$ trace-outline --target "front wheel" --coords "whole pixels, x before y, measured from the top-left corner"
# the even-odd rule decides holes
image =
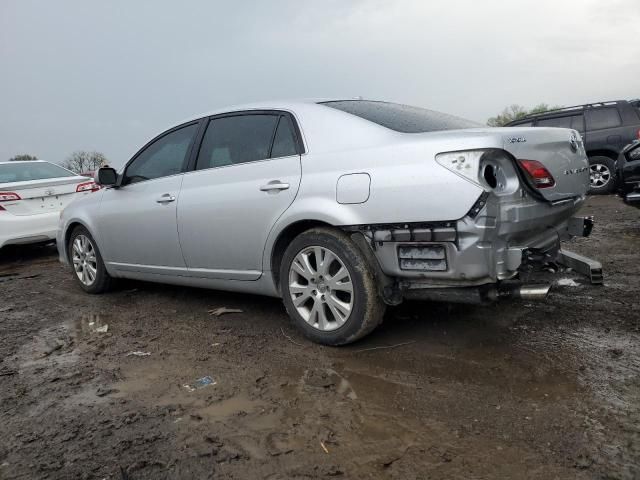
[[[608,194],[614,191],[616,184],[616,174],[615,163],[611,158],[603,156],[594,156],[589,158],[590,172],[590,185],[589,194]]]
[[[83,290],[89,293],[101,293],[110,289],[112,283],[112,279],[106,270],[102,257],[94,240],[86,228],[82,227],[76,227],[72,233],[68,245],[68,257],[70,261],[75,279]]]
[[[385,309],[385,304],[377,293],[376,282],[372,270],[363,254],[344,232],[327,228],[315,228],[302,233],[291,242],[284,255],[280,270],[280,280],[283,299],[287,312],[304,335],[318,343],[329,345],[341,345],[353,342],[363,337],[372,331],[381,323]]]

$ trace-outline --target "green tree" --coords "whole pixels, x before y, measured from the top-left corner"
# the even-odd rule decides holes
[[[107,160],[103,153],[92,151],[93,152],[85,151],[74,151],[62,164],[62,166],[78,174],[89,171],[95,170],[107,164]]]
[[[18,154],[8,160],[10,161],[29,161],[35,160],[39,159],[35,156],[27,154]]]
[[[499,127],[504,126],[511,121],[518,120],[528,115],[533,114],[543,113],[547,111],[554,110],[563,107],[559,106],[550,106],[544,103],[541,103],[530,109],[528,109],[518,104],[514,104],[504,109],[501,113],[494,117],[489,118],[486,125],[493,127]]]

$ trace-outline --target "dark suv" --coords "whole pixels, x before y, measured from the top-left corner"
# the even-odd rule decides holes
[[[596,103],[564,108],[527,116],[521,119],[511,122],[507,126],[561,127],[574,129],[580,132],[583,139],[590,164],[590,193],[610,193],[616,190],[618,180],[615,162],[624,147],[635,140],[640,138],[640,109],[632,102],[622,100]]]

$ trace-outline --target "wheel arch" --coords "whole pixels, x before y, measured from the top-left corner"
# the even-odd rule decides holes
[[[595,149],[597,150],[593,150],[587,151],[587,156],[590,160],[593,157],[599,156],[603,156],[609,158],[614,161],[617,160],[619,153],[613,150],[605,149]]]
[[[296,221],[288,225],[280,231],[275,240],[272,247],[270,257],[270,266],[273,282],[276,289],[280,294],[280,268],[283,256],[287,247],[294,238],[307,230],[318,227],[335,227],[328,222],[315,219],[305,219]]]
[[[88,226],[87,223],[79,219],[73,219],[67,223],[65,227],[63,233],[64,249],[63,251],[66,259],[68,263],[70,260],[68,257],[68,247],[71,236],[74,230],[78,227],[82,227],[86,229],[92,237],[97,246],[102,254],[102,250],[94,233],[93,229]]]

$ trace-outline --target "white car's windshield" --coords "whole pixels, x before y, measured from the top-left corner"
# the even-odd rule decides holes
[[[417,107],[387,102],[359,100],[344,100],[342,101],[335,101],[321,102],[321,104],[330,107],[352,114],[395,131],[406,133],[418,133],[447,130],[451,130],[482,127],[480,124],[448,114]]]
[[[53,178],[68,177],[74,176],[73,173],[57,165],[46,162],[21,162],[17,163],[10,163],[0,164],[0,184]]]

